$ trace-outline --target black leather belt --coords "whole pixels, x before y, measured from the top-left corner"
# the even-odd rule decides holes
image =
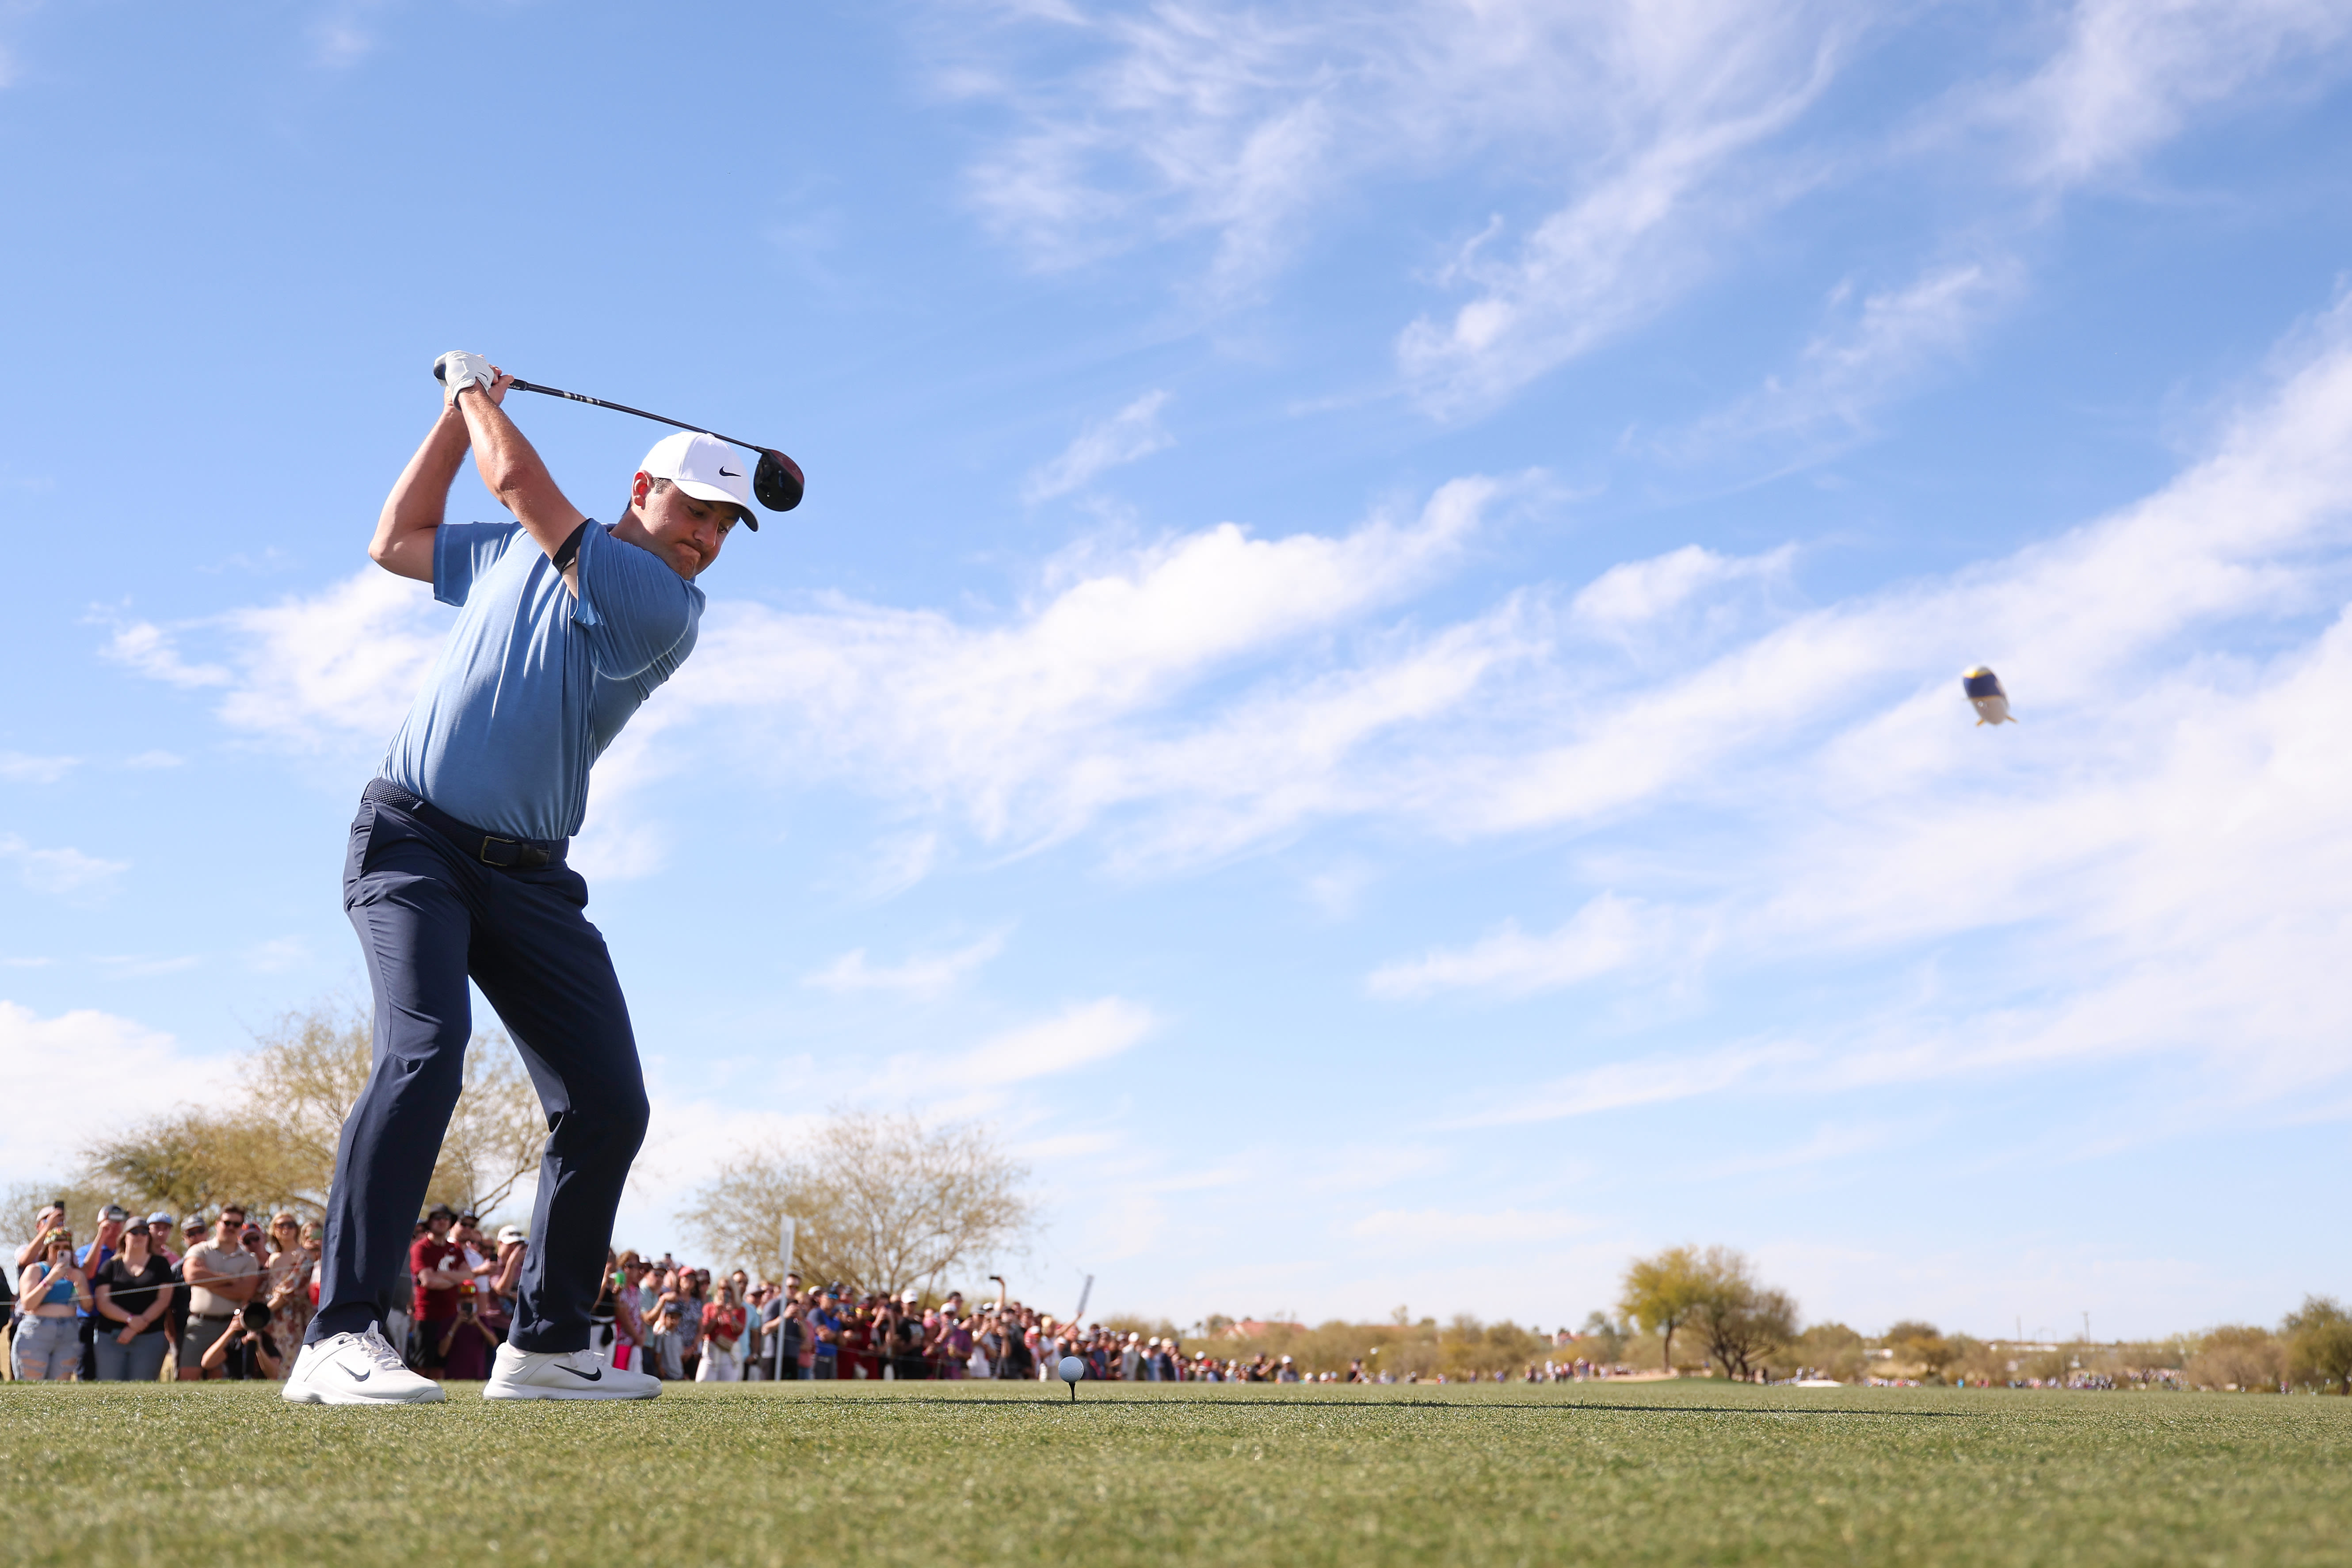
[[[407,791],[383,779],[372,780],[363,792],[365,799],[382,802],[414,816],[446,838],[468,857],[499,868],[537,869],[563,864],[569,840],[542,841],[493,835],[457,819]]]

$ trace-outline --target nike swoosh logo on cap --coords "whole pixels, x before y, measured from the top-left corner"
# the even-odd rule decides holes
[[[739,472],[726,469],[722,467],[718,471],[721,477],[741,477]]]
[[[559,1370],[590,1382],[601,1381],[602,1372],[601,1367],[593,1373],[583,1373],[573,1368],[556,1363]]]

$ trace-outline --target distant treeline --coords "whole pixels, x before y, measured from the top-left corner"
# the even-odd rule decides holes
[[[1803,1325],[1792,1297],[1760,1282],[1749,1259],[1727,1247],[1677,1247],[1629,1263],[1614,1312],[1595,1311],[1564,1344],[1558,1331],[1458,1315],[1445,1324],[1398,1309],[1387,1322],[1300,1324],[1212,1317],[1188,1335],[1190,1346],[1222,1356],[1290,1355],[1304,1372],[1348,1372],[1353,1363],[1403,1378],[1521,1376],[1529,1369],[1578,1362],[1615,1370],[1783,1380],[1801,1373],[1852,1384],[1873,1376],[1979,1386],[2102,1384],[2249,1392],[2352,1392],[2352,1314],[2331,1297],[2311,1296],[2275,1328],[2231,1324],[2146,1342],[2022,1342],[1943,1332],[1931,1323],[1906,1320],[1873,1337],[1834,1321]],[[1104,1320],[1123,1331],[1179,1335],[1172,1323],[1125,1317]]]

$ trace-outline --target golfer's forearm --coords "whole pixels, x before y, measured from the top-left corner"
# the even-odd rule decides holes
[[[553,557],[583,518],[562,494],[537,452],[499,405],[477,389],[461,394],[456,401],[466,417],[477,468],[486,486],[549,556]]]
[[[386,500],[369,551],[372,561],[398,574],[427,582],[432,581],[434,536],[445,515],[447,494],[467,451],[467,427],[461,415],[447,408],[409,461]]]

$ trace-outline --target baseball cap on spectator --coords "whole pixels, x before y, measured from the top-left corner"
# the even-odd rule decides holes
[[[503,1247],[511,1243],[527,1243],[527,1236],[520,1226],[513,1225],[509,1225],[500,1228],[496,1238],[497,1245]]]
[[[457,1213],[452,1207],[445,1203],[437,1203],[426,1211],[425,1218],[446,1217],[455,1221],[457,1217]]]
[[[150,1226],[160,1224],[168,1226],[173,1223],[173,1217],[167,1213],[159,1211],[149,1215],[145,1223]]]
[[[100,1220],[107,1222],[126,1222],[130,1217],[128,1211],[118,1204],[108,1204],[101,1212]]]
[[[202,1236],[210,1228],[200,1215],[192,1214],[187,1219],[184,1226],[184,1234],[189,1236]]]

